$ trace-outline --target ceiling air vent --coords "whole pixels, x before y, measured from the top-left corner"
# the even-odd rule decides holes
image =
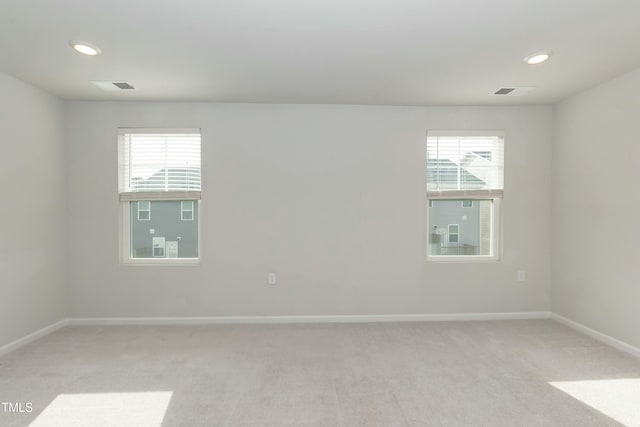
[[[93,84],[105,91],[128,91],[137,90],[132,84],[126,81],[89,81]]]
[[[503,96],[523,96],[536,89],[533,87],[503,87],[494,92],[494,95]]]
[[[123,90],[134,90],[135,88],[130,84],[126,82],[113,82],[113,86],[114,85],[120,89]]]
[[[514,91],[516,89],[514,88],[502,88],[495,92],[495,95],[507,95]]]

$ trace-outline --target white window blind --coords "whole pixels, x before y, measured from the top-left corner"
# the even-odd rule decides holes
[[[199,131],[160,132],[122,129],[119,133],[119,191],[121,200],[200,199],[201,183],[201,140]]]
[[[504,137],[502,133],[473,133],[429,132],[427,138],[427,197],[456,197],[471,196],[502,197],[504,186]]]

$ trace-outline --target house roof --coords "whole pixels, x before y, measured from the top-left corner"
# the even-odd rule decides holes
[[[438,183],[438,190],[452,190],[458,188],[458,173],[459,165],[447,159],[427,159],[427,183]],[[486,187],[486,182],[471,173],[462,166],[460,169],[460,181],[466,189],[482,189]]]
[[[161,169],[148,178],[132,178],[131,183],[132,191],[179,191],[190,190],[199,191],[201,187],[201,168],[185,167],[183,168],[173,168]]]

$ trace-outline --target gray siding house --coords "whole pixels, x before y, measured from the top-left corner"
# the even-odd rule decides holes
[[[198,216],[197,201],[139,201],[131,203],[131,245],[133,258],[198,258]]]
[[[492,202],[488,200],[454,199],[456,200],[430,200],[428,209],[429,225],[429,255],[490,255],[491,247],[491,228]],[[441,190],[457,190],[459,181],[467,189],[482,189],[487,187],[485,182],[464,168],[446,159],[427,159],[427,182],[438,182]]]
[[[434,200],[429,202],[429,255],[490,255],[491,231],[491,200],[483,200],[457,199],[455,200]]]
[[[132,258],[198,258],[198,200],[181,200],[160,201],[153,200],[131,202],[131,236]],[[147,179],[139,179],[132,186],[137,192],[150,191],[174,190],[173,185],[181,189],[185,188],[185,181],[194,178],[199,190],[200,174],[200,168],[178,168],[159,171]]]

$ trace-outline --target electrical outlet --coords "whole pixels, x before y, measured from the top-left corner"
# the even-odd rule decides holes
[[[524,270],[518,270],[517,275],[517,281],[520,282],[524,282],[525,280],[526,274]]]
[[[274,272],[270,272],[268,275],[268,284],[271,285],[276,285],[276,273]]]

